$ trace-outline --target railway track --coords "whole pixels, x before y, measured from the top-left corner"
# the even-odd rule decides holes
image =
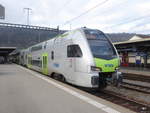
[[[141,92],[146,94],[150,94],[150,87],[146,86],[139,85],[126,82],[123,82],[120,86],[127,89],[136,91]]]
[[[97,92],[88,92],[100,98],[102,98],[106,100],[116,104],[122,106],[131,110],[138,113],[150,113],[150,105],[147,104],[147,103],[136,101],[138,100],[135,100],[132,98],[122,95],[118,94],[120,93],[111,92],[113,91],[104,90],[103,91]]]
[[[150,76],[139,75],[130,73],[123,73],[123,78],[126,79],[131,80],[135,80],[143,82],[147,82],[150,83]]]

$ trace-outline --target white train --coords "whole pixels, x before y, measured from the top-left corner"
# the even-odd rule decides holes
[[[56,77],[63,80],[67,82],[78,86],[92,88],[105,87],[107,84],[107,79],[111,80],[118,79],[120,73],[118,73],[118,68],[120,64],[119,58],[117,52],[115,48],[110,41],[103,32],[100,31],[95,29],[84,28],[80,28],[72,31],[67,32],[63,34],[51,39],[35,45],[21,51],[20,58],[20,64],[23,65],[27,66],[27,67],[43,73],[43,74],[50,75],[53,77]]]

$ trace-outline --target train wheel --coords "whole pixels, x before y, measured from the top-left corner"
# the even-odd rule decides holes
[[[52,75],[52,79],[53,78],[60,81],[65,82],[66,82],[66,80],[64,76],[60,74],[55,73]]]
[[[66,82],[66,80],[64,76],[62,74],[61,76],[61,80],[62,82]]]

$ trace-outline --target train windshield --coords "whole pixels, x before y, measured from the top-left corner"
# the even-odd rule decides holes
[[[98,30],[85,30],[85,34],[87,38],[92,52],[94,57],[98,58],[109,59],[115,58],[117,57],[116,52],[113,46],[109,40],[107,38],[104,33]]]
[[[93,40],[93,39],[100,40],[107,40],[107,39],[103,32],[102,32],[98,30],[91,30],[87,29],[85,30],[84,30],[86,37],[86,38],[90,40],[90,39]]]

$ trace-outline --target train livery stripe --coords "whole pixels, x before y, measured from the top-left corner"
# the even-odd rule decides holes
[[[42,56],[42,73],[46,75],[48,75],[48,54],[47,53],[43,53]]]
[[[102,72],[114,72],[115,71],[115,67],[116,69],[119,65],[119,61],[118,58],[113,59],[109,60],[106,60],[98,58],[94,58],[96,65],[96,67],[100,67],[102,70]]]

